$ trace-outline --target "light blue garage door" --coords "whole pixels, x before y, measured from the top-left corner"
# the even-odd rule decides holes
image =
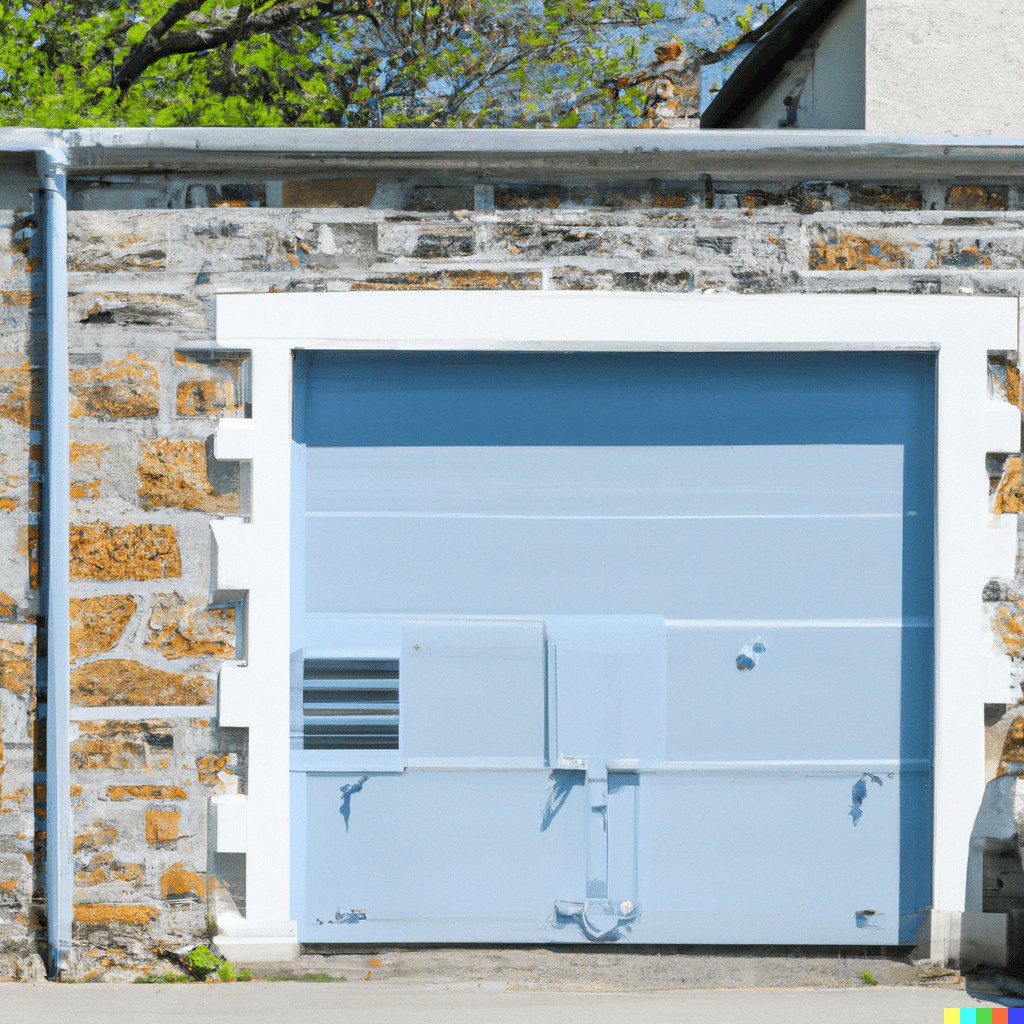
[[[321,354],[300,357],[296,375],[297,615],[292,691],[294,908],[303,942],[741,943],[890,945],[908,941],[930,897],[934,473],[934,362],[926,355],[866,354]]]

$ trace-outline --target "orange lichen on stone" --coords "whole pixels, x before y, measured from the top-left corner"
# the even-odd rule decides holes
[[[117,843],[119,836],[117,829],[112,826],[97,823],[93,827],[84,830],[75,836],[73,842],[73,853],[96,851],[103,847],[108,847]]]
[[[445,290],[449,289],[510,290],[527,290],[540,288],[543,284],[540,272],[508,272],[488,270],[448,270],[433,273],[427,272],[409,272],[372,278],[351,284],[351,291],[384,290]]]
[[[207,608],[205,602],[185,601],[176,595],[159,597],[154,604],[149,621],[150,634],[145,646],[158,650],[168,659],[207,657],[222,659],[234,658],[236,654],[235,613],[234,608]]]
[[[133,353],[124,358],[106,361],[96,367],[71,371],[71,415],[76,418],[85,416],[112,419],[155,417],[159,414],[159,372],[153,364],[144,361]]]
[[[238,513],[238,492],[218,493],[212,486],[208,473],[206,446],[201,440],[145,439],[141,444],[142,456],[137,467],[140,484],[138,494],[144,508],[170,507],[226,514]]]
[[[9,620],[17,617],[17,600],[11,595],[0,591],[0,618]]]
[[[1003,473],[996,491],[994,503],[994,512],[998,514],[1007,513],[1018,513],[1024,511],[1024,488],[1022,488],[1022,457],[1014,456],[1007,459],[1004,465]]]
[[[179,839],[180,813],[176,811],[156,810],[147,810],[145,820],[145,832],[147,842],[151,845],[174,841]]]
[[[1012,723],[1005,739],[1000,762],[997,772],[997,776],[1002,776],[1010,772],[1019,773],[1024,769],[1024,718],[1017,717]]]
[[[977,244],[963,245],[953,239],[935,246],[933,254],[926,263],[926,269],[941,269],[945,267],[951,267],[960,269],[981,268],[991,267],[992,263],[991,257],[985,254]]]
[[[11,307],[27,306],[31,304],[32,294],[30,290],[26,289],[22,289],[8,290],[0,289],[0,304]]]
[[[212,699],[213,687],[209,680],[201,676],[188,676],[152,668],[135,661],[124,659],[104,659],[88,663],[74,670],[71,677],[72,704],[79,706],[132,706],[199,705],[208,703]]]
[[[186,792],[180,787],[171,785],[110,785],[107,791],[108,800],[121,801],[132,799],[159,800],[184,800],[187,796]]]
[[[176,409],[179,417],[213,417],[222,416],[237,408],[234,383],[227,380],[191,380],[178,383],[176,391]]]
[[[179,862],[169,867],[161,877],[161,893],[165,899],[178,899],[190,897],[204,898],[206,894],[206,882],[202,875],[187,869]]]
[[[108,446],[101,443],[73,442],[70,445],[69,457],[71,465],[76,465],[86,461],[92,462],[94,466],[98,467],[103,453],[108,450]]]
[[[84,481],[71,483],[69,490],[71,500],[95,499],[100,497],[100,492],[101,482],[98,478]]]
[[[951,186],[947,194],[947,208],[956,211],[1001,211],[1007,209],[1008,199],[1005,188],[987,188],[980,185],[970,185],[960,184]]]
[[[1024,655],[1024,601],[1015,601],[1008,605],[1001,605],[997,610],[993,619],[993,628],[998,639],[1007,653],[1012,656]]]
[[[36,399],[41,399],[41,382],[34,383],[30,365],[27,361],[18,366],[8,367],[0,367],[0,419],[5,419],[27,428],[32,420],[33,406],[37,404]]]
[[[826,237],[811,244],[808,259],[808,269],[816,271],[854,271],[904,269],[910,267],[910,258],[905,248],[894,242],[879,240],[857,235],[830,232]]]
[[[73,768],[81,770],[117,770],[142,769],[146,767],[145,744],[118,738],[112,739],[94,739],[78,738],[71,743],[71,762]]]
[[[0,688],[19,695],[27,694],[35,684],[34,648],[30,644],[21,641],[0,639]]]
[[[30,589],[37,590],[39,583],[39,531],[37,525],[26,525],[19,530],[18,552],[27,560]]]
[[[1019,368],[1017,366],[1007,365],[1004,380],[1004,390],[1007,401],[1019,408],[1021,407],[1021,377]]]
[[[13,511],[19,506],[19,502],[17,499],[7,496],[0,496],[0,511]]]
[[[107,925],[122,924],[149,924],[159,913],[159,909],[153,906],[129,904],[105,904],[81,903],[74,906],[74,921],[81,924]]]
[[[115,646],[137,607],[134,599],[128,595],[104,595],[70,601],[70,634],[71,656],[73,660],[105,653]]]
[[[235,776],[233,769],[237,761],[237,755],[229,753],[222,755],[206,755],[197,759],[196,763],[198,779],[203,784],[221,790],[227,789],[227,782]]]
[[[172,526],[159,524],[133,524],[117,526],[107,523],[95,523],[71,527],[70,536],[71,549],[70,574],[72,579],[107,580],[145,580],[180,576],[182,567],[176,532]]]

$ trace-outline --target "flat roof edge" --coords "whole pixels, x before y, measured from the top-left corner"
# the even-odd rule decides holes
[[[777,173],[807,178],[837,174],[902,177],[1024,176],[1024,137],[887,136],[857,131],[610,129],[505,129],[129,128],[54,130],[0,128],[0,154],[29,154],[43,147],[63,147],[68,152],[72,174],[207,172],[243,175],[271,170],[355,173],[371,169],[413,174],[442,171],[455,174],[525,172],[535,175],[612,173],[632,177],[656,175],[746,177]]]

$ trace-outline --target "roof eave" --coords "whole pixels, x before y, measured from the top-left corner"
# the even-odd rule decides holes
[[[44,145],[60,145],[68,150],[71,176],[201,174],[244,180],[249,177],[356,175],[442,177],[446,180],[508,180],[510,176],[565,181],[599,177],[636,180],[645,178],[700,179],[707,175],[721,180],[818,179],[907,180],[1024,177],[1024,137],[880,136],[859,131],[669,130],[606,129],[528,130],[504,129],[166,129],[134,128],[41,132],[24,129],[0,129],[0,152],[28,154]]]
[[[768,26],[762,26],[761,33],[753,48],[731,74],[701,116],[701,127],[705,129],[728,128],[741,113],[770,86],[785,64],[800,51],[808,40],[846,0],[791,0],[775,14]]]

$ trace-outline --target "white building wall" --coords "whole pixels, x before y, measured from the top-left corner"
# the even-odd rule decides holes
[[[787,119],[786,97],[793,96],[798,106],[795,126],[802,129],[863,129],[865,125],[865,21],[867,0],[848,0],[818,31],[798,55],[788,62],[772,84],[735,122],[733,127],[776,129]]]
[[[1019,0],[867,0],[866,130],[881,133],[984,135],[1024,134],[1024,75],[1021,71],[1021,56],[1024,51],[1024,4]]]

